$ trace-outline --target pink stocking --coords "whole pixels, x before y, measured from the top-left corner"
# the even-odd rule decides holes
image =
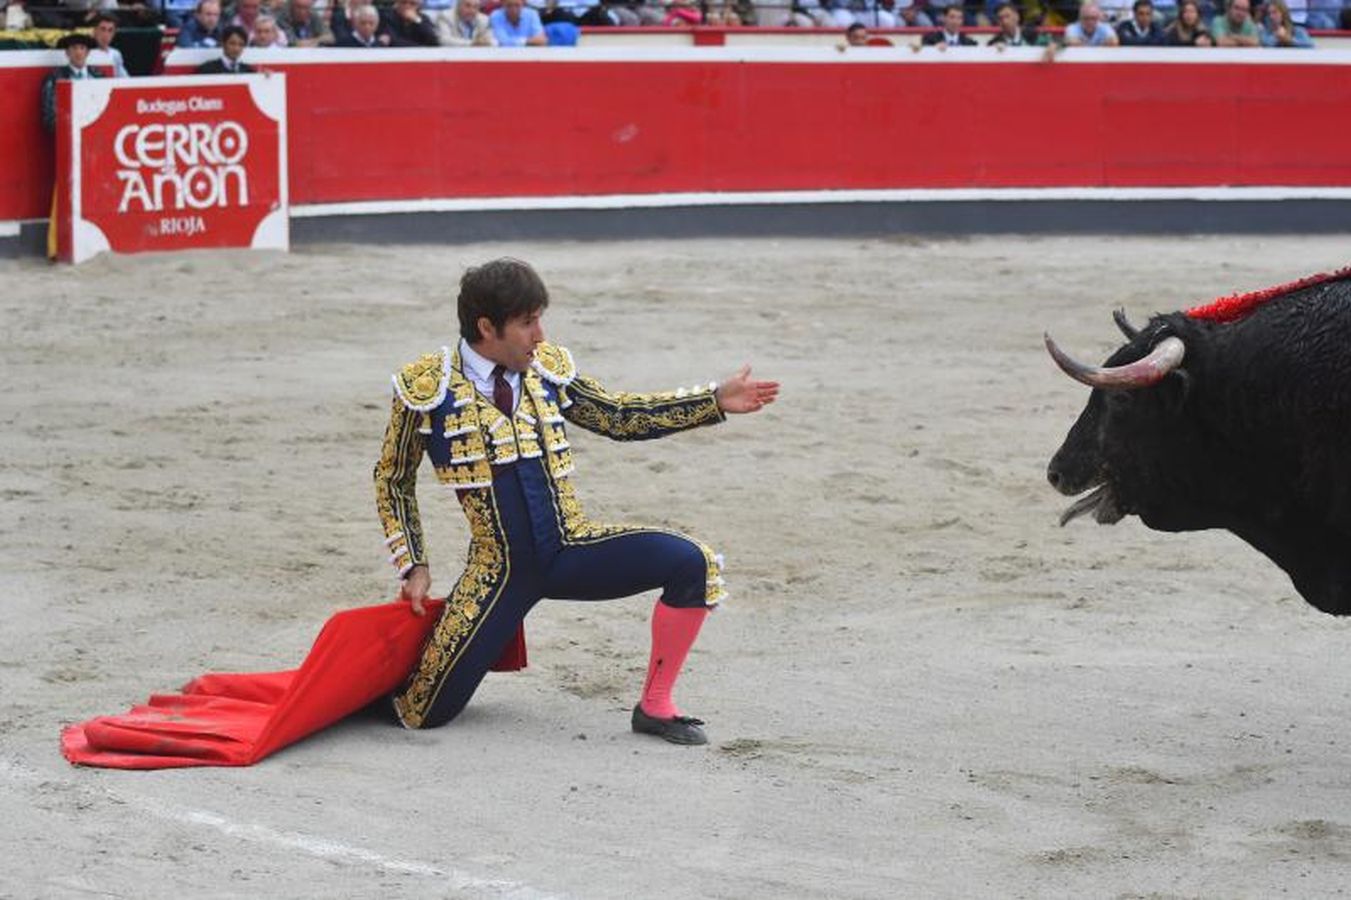
[[[688,654],[709,611],[706,607],[680,608],[669,606],[659,600],[654,607],[651,625],[652,635],[652,646],[648,673],[641,700],[642,710],[654,718],[668,719],[680,714],[672,699],[673,688]]]

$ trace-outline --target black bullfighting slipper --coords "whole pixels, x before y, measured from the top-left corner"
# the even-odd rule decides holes
[[[701,745],[709,743],[707,736],[701,727],[704,723],[702,720],[687,716],[677,716],[667,719],[656,718],[645,713],[639,704],[634,707],[632,718],[632,730],[637,733],[654,735],[672,743],[686,745]]]

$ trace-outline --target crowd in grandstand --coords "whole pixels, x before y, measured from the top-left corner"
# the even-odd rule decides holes
[[[112,41],[119,25],[166,25],[179,48],[223,48],[242,33],[245,47],[273,48],[302,47],[528,46],[576,43],[580,26],[717,25],[772,25],[846,29],[846,44],[860,46],[912,42],[917,46],[1073,46],[1312,47],[1308,29],[1351,29],[1351,0],[1018,0],[987,0],[939,6],[940,0],[635,0],[384,0],[377,6],[370,0],[64,0],[62,4],[39,6],[26,0],[1,0],[4,27],[11,30],[35,27],[89,29],[96,48],[91,62],[120,77],[127,72]],[[917,39],[893,33],[889,38],[868,31],[906,27],[929,29]],[[239,55],[222,54],[226,71],[235,71]]]

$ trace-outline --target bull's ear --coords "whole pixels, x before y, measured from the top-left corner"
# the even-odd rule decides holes
[[[1156,387],[1162,400],[1163,405],[1168,414],[1175,416],[1182,415],[1186,408],[1192,385],[1191,377],[1185,368],[1177,368],[1170,372]]]
[[[1112,314],[1113,319],[1119,329],[1128,340],[1133,340],[1139,335],[1139,329],[1133,326],[1128,320],[1124,307],[1114,310]]]

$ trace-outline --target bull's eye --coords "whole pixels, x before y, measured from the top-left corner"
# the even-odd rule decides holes
[[[1110,409],[1114,412],[1123,412],[1129,409],[1134,401],[1134,393],[1128,390],[1115,390],[1107,392],[1107,401]]]

